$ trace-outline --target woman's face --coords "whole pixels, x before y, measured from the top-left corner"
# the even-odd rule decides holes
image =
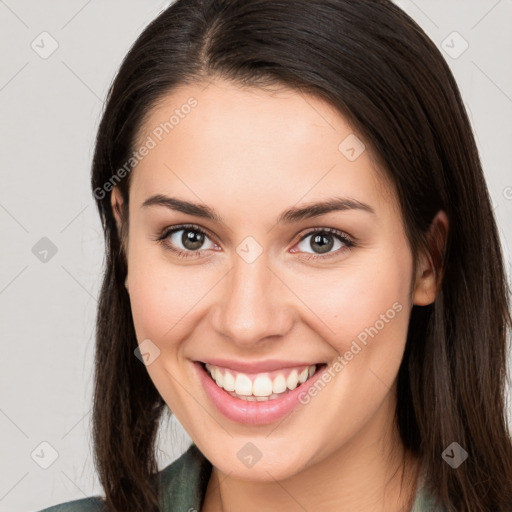
[[[149,117],[139,137],[147,153],[132,171],[129,202],[128,259],[128,285],[136,335],[152,381],[174,414],[206,457],[225,474],[258,480],[284,479],[332,455],[355,456],[357,449],[375,442],[391,425],[395,407],[395,381],[404,350],[411,306],[432,301],[424,289],[412,284],[412,261],[394,191],[373,166],[369,155],[342,116],[321,99],[284,89],[276,94],[217,80],[207,85],[189,85],[173,92]],[[242,400],[221,389],[197,362],[216,361],[224,383],[239,392],[278,396],[270,400]],[[294,388],[293,370],[318,363],[328,364],[293,391],[281,393],[283,384]],[[352,201],[352,207],[315,212],[314,203]],[[239,367],[242,363],[277,362],[271,373]],[[167,206],[153,196],[172,198]],[[181,207],[193,202],[202,208]],[[121,201],[116,189],[112,199]]]

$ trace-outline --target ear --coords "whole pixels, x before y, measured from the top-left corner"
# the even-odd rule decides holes
[[[442,281],[444,256],[447,241],[449,226],[448,217],[444,211],[440,210],[434,218],[429,229],[428,240],[428,254],[423,253],[419,259],[413,295],[413,304],[418,305],[428,305],[434,302]]]
[[[121,213],[123,202],[122,196],[118,186],[115,186],[112,191],[111,196],[111,205],[114,217],[116,222],[118,235],[121,239],[121,234],[122,232],[121,228],[122,224]],[[128,284],[128,276],[126,276],[125,283],[124,282],[126,289],[129,294]],[[124,245],[125,241],[121,240],[121,245]]]
[[[120,235],[121,231],[121,209],[123,202],[122,196],[118,186],[115,186],[111,193],[111,205],[114,217],[116,222],[118,234]]]

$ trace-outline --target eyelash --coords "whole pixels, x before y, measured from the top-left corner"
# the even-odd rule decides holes
[[[174,233],[179,231],[186,230],[194,231],[203,235],[211,239],[213,238],[207,231],[195,224],[186,224],[167,229],[161,232],[154,240],[166,249],[176,254],[181,258],[199,257],[206,250],[190,251],[185,251],[177,249],[167,242],[167,238]],[[344,233],[338,230],[331,228],[312,228],[298,240],[297,245],[309,236],[318,233],[326,233],[334,236],[346,246],[332,253],[328,253],[324,256],[307,252],[307,256],[301,256],[302,259],[311,260],[325,260],[345,252],[356,246],[356,243]]]

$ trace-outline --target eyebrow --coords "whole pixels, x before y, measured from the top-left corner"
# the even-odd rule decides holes
[[[306,219],[317,217],[332,212],[337,211],[358,210],[370,213],[376,215],[375,210],[369,205],[352,198],[344,197],[334,197],[324,201],[311,203],[298,207],[293,207],[281,213],[277,220],[277,224],[291,224]],[[160,194],[152,196],[145,200],[141,207],[146,208],[152,206],[162,206],[174,211],[211,220],[220,223],[224,224],[222,217],[212,208],[206,205],[191,202],[167,196]]]

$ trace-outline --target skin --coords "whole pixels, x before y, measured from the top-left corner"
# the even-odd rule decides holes
[[[188,85],[175,90],[152,112],[140,133],[140,141],[192,96],[199,102],[132,171],[129,204],[129,226],[125,249],[128,260],[127,284],[138,342],[149,338],[161,353],[147,368],[150,378],[183,427],[214,466],[202,511],[392,511],[409,510],[416,491],[419,461],[405,451],[393,422],[396,405],[396,379],[405,346],[409,316],[413,304],[426,305],[435,299],[438,282],[426,255],[420,255],[416,276],[394,189],[374,163],[368,148],[353,162],[338,150],[339,143],[354,131],[337,110],[319,98],[284,88],[272,91],[241,87],[216,78],[212,83]],[[273,359],[334,362],[367,327],[371,326],[397,302],[403,307],[307,405],[300,405],[281,421],[259,427],[239,424],[224,418],[210,401],[192,369],[192,361],[215,356],[250,361]],[[337,194],[370,204],[376,214],[358,210],[339,211],[287,225],[275,224],[280,213],[291,207],[327,199]],[[204,239],[199,257],[181,258],[153,240],[166,228],[192,222],[213,235]],[[162,206],[140,207],[153,194],[162,194],[211,206],[223,217],[224,223],[176,212]],[[334,237],[329,259],[307,260],[307,255],[322,255],[312,236],[299,241],[314,228],[335,228],[357,241],[357,246],[343,250],[345,244]],[[263,247],[263,253],[250,264],[238,255],[236,248],[250,235]],[[237,458],[238,450],[251,441],[263,455],[250,469]],[[437,243],[444,243],[449,221],[441,210],[433,222]],[[121,195],[114,189],[111,200],[120,229]],[[166,239],[185,252],[180,232]]]

